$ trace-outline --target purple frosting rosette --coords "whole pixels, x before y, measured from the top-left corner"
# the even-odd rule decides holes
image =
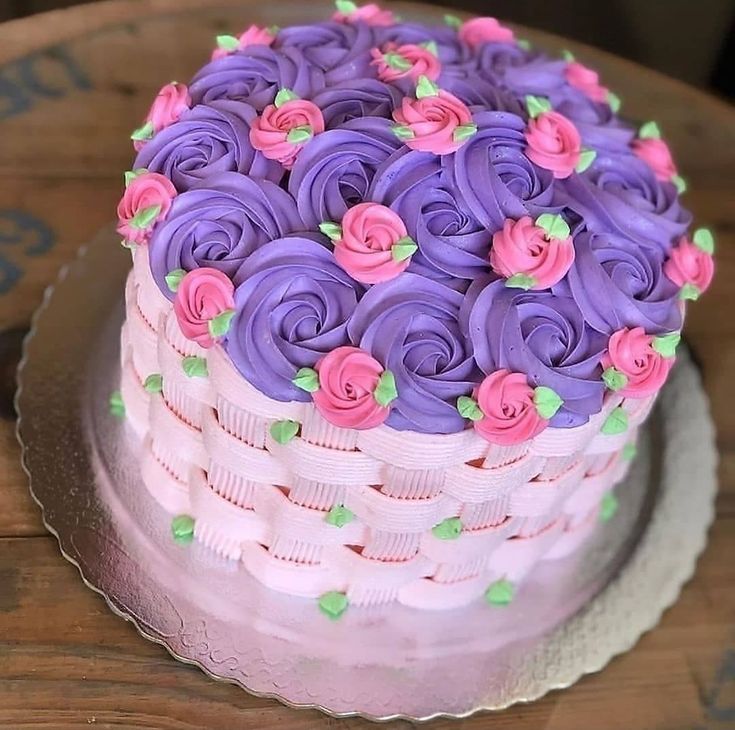
[[[321,109],[327,129],[340,127],[351,120],[366,117],[390,117],[393,109],[400,106],[403,95],[396,86],[384,83],[376,79],[360,79],[340,83],[326,88],[316,94],[311,100]]]
[[[211,267],[222,271],[237,283],[238,269],[253,251],[270,241],[303,228],[293,200],[286,192],[270,181],[253,179],[236,173],[224,172],[213,176],[176,197],[166,219],[156,227],[149,246],[149,256],[153,276],[162,292],[173,298],[164,278],[170,271],[181,269],[188,271],[202,267]]]
[[[348,344],[347,324],[365,288],[349,277],[335,261],[332,252],[314,240],[301,236],[279,238],[267,244],[245,260],[235,278],[241,282],[235,292],[236,314],[230,327],[225,346],[235,366],[252,385],[266,395],[279,401],[308,400],[310,395],[291,382],[301,367],[313,367],[321,357],[338,347]]]
[[[376,76],[370,72],[370,51],[376,44],[374,28],[366,23],[339,23],[334,20],[315,24],[294,26],[282,29],[278,33],[274,46],[278,50],[296,49],[302,54],[305,61],[324,72],[325,83],[330,86],[353,79],[362,79]]]
[[[434,281],[407,272],[391,281],[373,286],[361,300],[349,323],[349,333],[352,343],[369,352],[394,374],[398,396],[391,404],[391,411],[386,423],[394,429],[436,433],[450,433],[463,430],[465,422],[456,410],[456,399],[462,395],[469,395],[481,377],[472,356],[471,343],[461,331],[458,319],[463,296]]]
[[[346,122],[340,129],[330,130],[316,136],[301,151],[291,172],[289,183],[289,191],[296,201],[299,213],[309,229],[316,230],[322,221],[340,221],[348,208],[365,200],[367,192],[377,167],[402,145],[393,132],[391,121],[376,117],[367,117]]]
[[[683,323],[678,300],[679,288],[663,274],[663,256],[657,248],[644,246],[616,234],[584,232],[574,236],[575,261],[566,278],[554,287],[554,292],[570,295],[578,305],[587,323],[596,330],[609,335],[624,327],[642,327],[649,334],[662,334],[680,330]]]
[[[597,232],[616,232],[641,244],[658,246],[664,253],[669,251],[673,240],[683,235],[691,223],[691,214],[682,207],[674,183],[660,183],[646,163],[631,153],[599,155],[588,170],[582,175],[572,175],[560,184],[560,196],[568,207],[583,219],[588,229]]]
[[[601,357],[607,346],[608,338],[590,327],[585,321],[584,315],[573,298],[548,291],[526,291],[506,287],[504,280],[488,278],[475,280],[463,301],[461,318],[463,329],[471,340],[477,365],[487,374],[503,369],[526,374],[531,385],[551,387],[565,402],[549,423],[553,426],[563,428],[579,426],[587,422],[590,416],[601,410],[605,386],[602,380]]]
[[[259,112],[273,102],[277,93],[282,88],[288,88],[303,98],[308,98],[325,86],[324,75],[319,68],[308,62],[297,48],[287,48],[279,52],[266,45],[251,45],[241,50],[212,61],[198,71],[188,88],[194,104],[206,103],[219,99],[231,99],[247,102]]]
[[[392,208],[406,224],[409,233],[419,246],[419,250],[412,258],[410,270],[428,277],[440,280],[456,288],[466,288],[467,284],[452,281],[456,279],[472,279],[488,271],[488,256],[492,235],[472,214],[462,197],[443,172],[441,159],[429,153],[414,151],[403,148],[395,153],[379,168],[368,193],[370,199]]]
[[[517,219],[527,214],[534,218],[545,212],[559,212],[562,207],[555,194],[555,182],[552,172],[536,166],[525,155],[525,120],[516,115],[503,112],[481,112],[473,116],[479,130],[447,161],[446,170],[452,180],[453,189],[457,190],[476,219],[491,231],[500,230],[506,218]]]
[[[447,25],[441,26],[428,26],[418,23],[397,23],[389,26],[375,28],[376,46],[382,49],[385,44],[394,43],[399,46],[408,44],[413,45],[420,45],[431,41],[436,42],[438,57],[443,66],[446,65],[463,63],[471,58],[471,51],[466,45],[461,43],[455,30]]]
[[[134,167],[163,174],[170,179],[179,192],[184,192],[199,182],[220,172],[231,171],[257,178],[265,178],[277,183],[283,175],[282,165],[265,157],[253,148],[249,140],[250,125],[258,113],[247,103],[222,99],[195,106],[183,114],[179,121],[162,130],[144,144],[136,159]]]

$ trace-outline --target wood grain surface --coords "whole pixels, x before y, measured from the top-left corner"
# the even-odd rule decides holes
[[[212,681],[195,669],[180,664],[109,611],[102,599],[84,587],[75,569],[61,558],[55,540],[46,534],[19,464],[12,409],[13,371],[24,332],[46,286],[75,250],[111,219],[131,157],[128,138],[158,87],[172,78],[187,79],[211,50],[214,34],[236,30],[250,22],[285,24],[316,19],[330,12],[326,2],[256,2],[252,0],[115,0],[0,24],[0,726],[12,728],[157,728],[171,730],[202,728],[284,728],[289,730],[368,727],[361,719],[333,720],[315,712],[290,710],[273,701],[253,698],[235,687]],[[692,309],[685,332],[699,362],[717,426],[721,457],[718,517],[696,575],[658,627],[600,673],[531,704],[458,722],[436,721],[431,727],[514,730],[718,730],[735,727],[735,384],[735,223],[735,112],[722,101],[608,54],[523,28],[522,35],[553,51],[569,46],[581,60],[602,70],[604,81],[623,97],[625,113],[636,119],[658,119],[691,186],[685,200],[699,222],[718,231],[718,276],[710,293]],[[393,3],[402,14],[441,17],[441,9]]]

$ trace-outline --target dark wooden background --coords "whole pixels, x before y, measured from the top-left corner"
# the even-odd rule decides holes
[[[452,0],[429,0],[436,4],[478,14],[493,15],[506,20],[573,38],[610,51],[695,85],[707,87],[720,94],[735,98],[735,0]],[[0,0],[0,21],[84,3],[93,3],[99,0]]]

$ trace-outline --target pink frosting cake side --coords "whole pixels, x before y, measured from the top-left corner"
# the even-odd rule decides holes
[[[183,335],[172,304],[161,294],[151,276],[146,247],[138,247],[126,289],[126,320],[122,335],[122,395],[131,425],[144,441],[143,480],[153,496],[170,514],[191,516],[194,537],[224,557],[235,560],[264,584],[279,591],[317,599],[336,591],[356,606],[395,601],[422,609],[447,609],[493,594],[493,586],[513,590],[538,561],[564,556],[579,548],[612,504],[611,489],[625,476],[639,425],[647,416],[655,395],[638,398],[609,393],[602,412],[583,426],[570,429],[547,429],[520,444],[492,445],[471,428],[456,434],[424,434],[399,431],[383,426],[364,431],[337,427],[324,420],[313,403],[274,401],[244,382],[219,345],[205,349]],[[300,423],[298,434],[281,444],[270,433],[274,422]],[[611,414],[625,412],[627,425],[619,434],[601,432]],[[199,370],[185,367],[184,362],[200,362]]]

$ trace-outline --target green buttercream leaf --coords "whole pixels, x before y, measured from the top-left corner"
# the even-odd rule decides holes
[[[637,447],[635,443],[629,442],[623,447],[621,455],[623,459],[627,461],[631,461],[635,456],[637,452]]]
[[[326,515],[324,519],[325,522],[338,528],[340,528],[351,522],[355,519],[354,513],[350,510],[342,505],[334,505]]]
[[[176,269],[169,272],[164,278],[168,287],[171,292],[176,292],[182,280],[187,272],[182,269]]]
[[[304,143],[311,139],[313,135],[313,128],[309,125],[304,125],[295,127],[289,131],[286,137],[287,142],[294,144],[299,144]]]
[[[436,42],[432,40],[420,44],[422,47],[426,49],[435,56],[438,56],[438,47]]]
[[[562,52],[562,56],[564,60],[568,62],[572,62],[575,61],[575,58],[572,52],[571,53],[568,49],[564,49]]]
[[[570,228],[568,224],[561,215],[546,213],[539,216],[535,221],[535,225],[543,229],[546,233],[547,238],[564,240],[570,236]]]
[[[625,387],[628,382],[628,377],[623,373],[613,367],[609,367],[602,373],[602,378],[607,388],[613,391],[617,391]]]
[[[610,414],[605,421],[601,430],[604,435],[616,435],[625,432],[628,428],[628,415],[624,409],[620,406],[617,406]]]
[[[475,135],[478,128],[476,122],[470,122],[456,127],[453,133],[453,142],[461,142]]]
[[[686,181],[682,176],[678,174],[672,177],[671,181],[675,186],[679,194],[682,194],[686,192],[688,188]]]
[[[404,261],[412,256],[418,248],[416,242],[408,236],[405,236],[392,245],[391,250],[391,255],[394,261],[399,262]]]
[[[527,95],[525,98],[526,108],[528,113],[531,118],[535,118],[543,113],[551,111],[552,107],[550,102],[547,98],[531,95]]]
[[[300,98],[297,94],[290,89],[284,88],[280,89],[276,95],[274,103],[276,108],[280,108],[284,104],[290,101],[296,100]]]
[[[412,69],[412,63],[403,56],[395,52],[391,51],[384,54],[383,57],[384,62],[392,69],[400,71],[406,71]]]
[[[529,51],[530,50],[532,46],[530,41],[526,39],[517,39],[516,41],[516,45],[520,48],[525,51]]]
[[[316,370],[306,367],[304,367],[298,370],[292,381],[294,385],[303,390],[310,393],[316,392],[320,388],[318,374]]]
[[[348,598],[343,592],[331,591],[320,596],[318,603],[319,608],[322,613],[332,620],[338,620],[347,609],[349,604]]]
[[[349,15],[355,12],[358,8],[357,4],[351,0],[335,0],[335,5],[339,13],[346,15]]]
[[[679,295],[679,299],[684,300],[696,300],[700,297],[701,293],[700,289],[695,285],[691,283],[685,283],[680,290]]]
[[[162,390],[163,379],[161,373],[153,373],[148,375],[143,384],[145,390],[150,393],[160,393]]]
[[[171,529],[173,538],[177,543],[184,544],[191,543],[194,538],[194,534],[195,522],[194,518],[186,514],[180,514],[173,518],[171,525]]]
[[[125,415],[125,407],[121,392],[119,390],[112,392],[109,398],[109,412],[114,416],[118,418],[123,418]]]
[[[228,52],[233,52],[239,49],[239,41],[237,37],[230,35],[216,35],[216,41],[218,48]]]
[[[394,374],[389,370],[385,370],[381,375],[379,379],[373,395],[375,399],[381,406],[386,407],[394,400],[398,397]]]
[[[543,419],[548,420],[552,418],[563,404],[563,399],[551,388],[544,386],[539,386],[534,389],[533,401],[537,411]]]
[[[457,29],[461,27],[462,23],[461,19],[454,15],[450,14],[445,14],[443,17],[445,24],[452,28]]]
[[[485,599],[489,604],[497,606],[505,606],[511,603],[513,599],[515,591],[514,585],[509,581],[505,579],[500,579],[489,586],[485,593]]]
[[[217,315],[208,321],[208,329],[210,336],[214,339],[220,338],[227,334],[230,328],[232,320],[236,313],[234,309],[228,309]]]
[[[182,359],[182,368],[187,377],[207,377],[208,373],[207,362],[205,358],[197,356],[187,356]]]
[[[457,412],[464,418],[473,421],[478,421],[482,419],[484,415],[481,410],[477,402],[472,398],[468,396],[460,396],[457,400]]]
[[[693,243],[704,252],[710,255],[714,255],[715,244],[714,237],[710,229],[706,228],[698,228],[693,235]]]
[[[640,128],[638,135],[640,139],[661,139],[661,134],[660,129],[655,121],[650,121],[643,124]]]
[[[526,274],[519,273],[507,278],[504,285],[509,288],[518,288],[526,290],[530,289],[535,285],[536,281],[533,277]]]
[[[150,226],[154,222],[161,211],[161,204],[147,207],[137,212],[133,218],[129,222],[132,227],[139,229],[144,229]]]
[[[413,139],[415,135],[412,129],[405,125],[393,125],[391,128],[393,132],[399,139],[403,141]]]
[[[589,168],[596,158],[597,152],[591,149],[583,149],[580,154],[580,158],[575,168],[576,173],[581,173],[585,171]]]
[[[437,539],[444,540],[453,540],[458,539],[462,531],[462,523],[459,517],[451,517],[443,520],[432,528],[432,533]]]
[[[342,227],[337,223],[329,221],[326,221],[319,224],[319,230],[333,242],[340,240],[342,237]]]
[[[138,141],[146,141],[152,138],[154,135],[155,130],[152,122],[148,121],[140,127],[133,131],[130,136],[131,140]]]
[[[270,434],[276,442],[283,445],[288,443],[295,437],[301,425],[297,422],[292,420],[287,419],[276,421],[270,426]]]
[[[615,515],[618,509],[618,499],[612,491],[608,491],[603,497],[600,504],[599,518],[601,522],[605,523],[611,520]]]
[[[421,75],[417,82],[415,94],[417,99],[422,99],[428,97],[437,96],[439,92],[439,87],[425,75]]]
[[[681,334],[678,332],[673,332],[668,334],[654,337],[652,343],[653,349],[665,358],[670,358],[675,357],[676,349],[681,340]]]
[[[620,97],[612,91],[608,91],[607,97],[607,101],[612,111],[616,114],[619,112],[622,105],[622,101]]]
[[[148,172],[146,168],[138,168],[133,170],[127,171],[124,174],[124,183],[126,188],[129,187],[130,183],[138,177],[143,174]]]

